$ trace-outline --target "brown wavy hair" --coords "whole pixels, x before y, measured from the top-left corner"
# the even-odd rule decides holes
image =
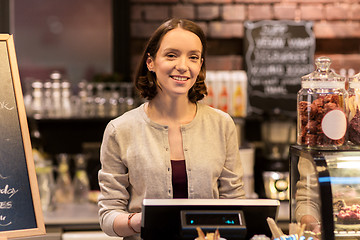
[[[172,30],[176,28],[181,28],[185,30],[189,31],[195,34],[200,38],[202,45],[202,50],[201,57],[203,61],[199,74],[193,86],[189,89],[188,94],[188,99],[194,103],[204,98],[207,93],[207,88],[205,83],[206,73],[205,61],[206,47],[206,39],[205,35],[203,31],[198,25],[193,22],[189,20],[183,19],[178,19],[174,18],[167,21],[160,25],[153,34],[150,38],[146,46],[137,70],[134,82],[135,86],[139,93],[141,97],[150,100],[154,98],[157,94],[158,89],[157,86],[156,74],[148,70],[146,62],[149,56],[155,58],[158,51],[160,47],[161,42],[165,34]]]

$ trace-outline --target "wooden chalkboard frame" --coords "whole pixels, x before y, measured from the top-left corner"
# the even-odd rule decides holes
[[[30,138],[22,91],[16,56],[14,44],[13,36],[8,34],[0,34],[0,41],[6,44],[7,53],[10,67],[9,79],[12,79],[12,83],[15,99],[15,101],[19,123],[21,136],[25,159],[25,169],[27,169],[27,173],[25,172],[22,176],[28,176],[28,183],[25,184],[31,189],[26,189],[30,192],[33,208],[29,210],[33,212],[35,220],[35,227],[14,229],[10,230],[0,230],[0,238],[2,239],[42,235],[46,233],[41,204],[39,191],[32,152],[32,148]],[[6,84],[1,83],[2,79],[0,79],[1,87]],[[5,151],[9,151],[9,149],[5,149]]]

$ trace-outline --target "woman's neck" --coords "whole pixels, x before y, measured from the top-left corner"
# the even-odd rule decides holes
[[[176,124],[185,124],[191,122],[195,116],[196,112],[196,104],[191,102],[186,97],[186,100],[180,98],[176,99],[166,100],[158,98],[154,98],[153,100],[149,101],[146,107],[146,112],[149,118],[158,123],[166,125],[170,125],[171,123]]]

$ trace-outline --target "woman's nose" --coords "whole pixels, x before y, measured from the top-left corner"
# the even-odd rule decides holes
[[[178,71],[182,71],[182,72],[187,70],[188,68],[186,58],[182,58],[182,57],[178,59],[177,63],[176,68]]]

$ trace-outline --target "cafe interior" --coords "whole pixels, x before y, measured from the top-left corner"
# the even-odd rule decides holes
[[[360,239],[360,222],[345,224],[340,222],[340,212],[360,204],[358,189],[360,154],[356,141],[348,141],[346,132],[346,141],[339,143],[301,141],[301,134],[306,128],[299,124],[301,115],[299,101],[318,98],[329,85],[321,85],[321,93],[302,90],[306,88],[314,88],[320,91],[318,86],[303,84],[319,80],[342,82],[334,93],[342,99],[346,120],[350,122],[350,101],[343,99],[355,95],[357,76],[360,70],[360,2],[352,0],[316,0],[312,1],[290,0],[76,0],[69,1],[55,0],[0,0],[0,33],[13,35],[26,115],[46,231],[45,235],[14,239],[84,240],[119,239],[107,236],[99,227],[97,200],[99,194],[98,173],[100,166],[99,152],[105,127],[109,121],[138,106],[144,102],[137,94],[132,83],[136,67],[145,45],[151,34],[161,23],[170,18],[186,18],[199,24],[207,35],[208,49],[206,61],[208,95],[203,102],[231,114],[237,128],[240,155],[244,170],[243,180],[247,200],[274,200],[277,204],[275,212],[265,216],[275,219],[274,224],[264,220],[264,230],[253,228],[254,221],[248,215],[260,214],[241,205],[246,224],[235,229],[240,233],[247,227],[248,234],[229,235],[222,239],[301,239],[298,232],[295,238],[287,238],[295,235],[293,227],[301,227],[296,218],[298,181],[302,173],[299,166],[302,159],[306,159],[314,169],[318,195],[321,227],[320,236],[302,232],[304,239]],[[154,239],[145,235],[151,230],[145,221],[143,239]],[[350,163],[346,158],[352,157],[352,167],[342,168],[340,163]],[[228,230],[219,222],[220,235]],[[319,71],[323,71],[325,77],[316,78]],[[326,61],[330,62],[324,71],[321,66]],[[209,215],[216,207],[205,208]],[[177,201],[176,206],[188,205]],[[196,239],[192,236],[184,239]],[[274,230],[274,225],[281,233]],[[344,203],[339,207],[339,201]]]

